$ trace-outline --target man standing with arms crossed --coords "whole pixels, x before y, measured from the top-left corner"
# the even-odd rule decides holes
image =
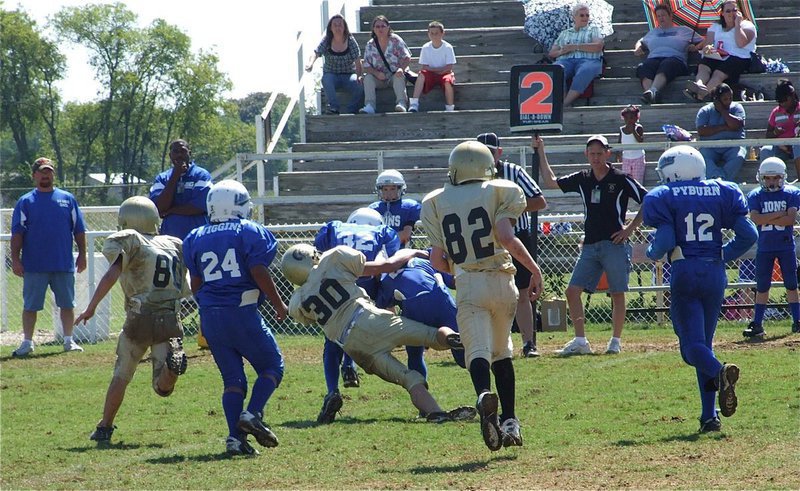
[[[581,252],[566,291],[570,318],[575,329],[575,337],[556,353],[563,356],[591,354],[592,350],[585,336],[584,308],[581,299],[582,291],[594,292],[604,271],[607,275],[612,302],[612,316],[613,334],[607,345],[606,354],[618,354],[621,350],[620,338],[624,324],[626,308],[625,293],[628,289],[628,278],[631,261],[631,248],[627,238],[642,224],[642,209],[627,226],[625,222],[629,198],[641,203],[647,190],[634,179],[614,168],[608,161],[611,154],[607,139],[602,135],[593,135],[587,141],[585,153],[591,168],[556,179],[547,159],[543,140],[537,136],[533,137],[532,145],[540,157],[542,183],[545,188],[580,193],[585,211],[585,235]]]
[[[499,139],[495,133],[484,133],[477,136],[477,140],[489,148],[494,158],[497,177],[514,182],[521,188],[525,196],[526,208],[520,216],[514,226],[514,234],[523,244],[530,254],[533,249],[529,212],[538,211],[543,209],[548,205],[538,185],[522,166],[500,159],[502,152]],[[515,275],[515,284],[519,292],[515,319],[523,339],[522,356],[526,358],[539,356],[536,344],[536,333],[532,305],[528,298],[528,286],[530,282],[530,272],[512,256],[512,260],[517,271]]]
[[[466,141],[455,147],[449,157],[449,183],[427,195],[422,203],[422,219],[432,246],[430,258],[435,269],[454,274],[457,292],[457,320],[465,350],[465,359],[478,400],[476,405],[481,421],[481,430],[484,442],[492,452],[504,446],[522,446],[520,424],[515,414],[515,377],[512,363],[513,347],[510,334],[517,303],[518,292],[513,277],[516,270],[511,260],[512,256],[531,272],[529,299],[534,301],[542,294],[542,279],[539,267],[514,233],[513,224],[526,208],[526,202],[520,187],[505,180],[495,179],[495,160],[486,145],[475,141]],[[495,377],[497,393],[491,392],[491,372]],[[503,413],[497,414],[500,406]]]

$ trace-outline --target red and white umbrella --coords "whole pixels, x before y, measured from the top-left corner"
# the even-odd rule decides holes
[[[673,22],[678,25],[683,25],[696,30],[705,30],[713,23],[719,21],[721,6],[724,0],[642,0],[648,24],[652,28],[656,27],[655,10],[656,6],[663,3],[667,4],[673,12]],[[744,18],[755,24],[755,17],[749,0],[737,0],[737,5]]]

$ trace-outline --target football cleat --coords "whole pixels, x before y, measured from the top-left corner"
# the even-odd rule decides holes
[[[95,429],[90,436],[90,440],[96,441],[99,443],[106,443],[110,442],[112,436],[116,426],[105,427],[98,425]]]
[[[728,417],[732,416],[736,412],[738,402],[735,392],[735,385],[738,380],[740,371],[737,365],[731,364],[723,364],[718,376],[718,399],[720,407],[720,412],[723,416]]]
[[[523,345],[522,351],[522,358],[530,358],[539,357],[540,355],[535,344],[532,342],[528,342]]]
[[[748,326],[742,333],[744,337],[753,340],[763,340],[765,337],[765,332],[762,326],[754,322],[750,322]]]
[[[228,454],[233,456],[238,455],[252,456],[259,455],[259,451],[250,445],[244,436],[241,440],[234,437],[229,436],[226,441],[226,450]]]
[[[721,422],[719,417],[714,417],[709,419],[705,421],[701,421],[701,424],[699,429],[699,433],[717,432],[721,431]]]
[[[169,339],[168,346],[168,352],[166,362],[168,369],[178,376],[184,374],[187,368],[187,358],[182,345],[182,338],[175,337]]]
[[[510,418],[503,422],[500,428],[503,433],[503,447],[516,446],[522,446],[523,442],[521,434],[519,421],[515,418]]]
[[[346,388],[356,388],[360,387],[360,381],[357,369],[353,366],[343,366],[341,370],[341,374],[343,382],[343,386]]]
[[[237,428],[241,433],[253,435],[260,445],[269,448],[278,446],[278,440],[276,435],[272,432],[270,428],[263,423],[260,414],[253,414],[246,410],[241,413],[237,424]]]
[[[461,340],[459,333],[451,333],[446,336],[446,343],[449,348],[455,350],[463,350],[464,346]]]
[[[499,426],[498,411],[499,402],[497,394],[487,391],[480,394],[477,401],[476,406],[477,412],[480,418],[482,436],[487,447],[492,451],[496,451],[503,447],[503,434]]]
[[[343,405],[343,400],[341,394],[338,392],[333,392],[326,395],[324,399],[322,408],[318,416],[317,421],[318,424],[331,424],[335,419],[337,413]]]
[[[426,417],[427,421],[433,423],[438,423],[473,420],[477,414],[477,410],[473,407],[469,406],[462,406],[446,412],[444,411],[440,411],[429,413]]]

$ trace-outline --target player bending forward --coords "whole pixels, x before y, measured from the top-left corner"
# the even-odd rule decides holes
[[[459,335],[448,327],[435,328],[396,315],[389,311],[377,308],[355,281],[362,276],[373,276],[395,271],[413,257],[426,257],[426,252],[404,248],[387,261],[380,258],[367,262],[363,254],[347,246],[338,246],[320,255],[312,245],[300,244],[287,249],[282,260],[282,271],[288,280],[301,287],[293,293],[289,306],[289,315],[302,324],[318,323],[329,340],[338,344],[368,373],[376,375],[388,382],[403,386],[409,392],[413,405],[432,422],[473,419],[476,413],[473,407],[461,407],[445,413],[427,389],[424,377],[420,373],[405,366],[391,354],[393,349],[405,345],[421,345],[440,350],[461,347]],[[332,417],[342,407],[342,400],[340,395],[325,407]]]

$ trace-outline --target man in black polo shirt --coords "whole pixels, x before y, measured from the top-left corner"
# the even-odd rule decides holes
[[[540,188],[522,166],[500,159],[502,152],[498,136],[494,133],[484,133],[477,136],[477,140],[489,148],[494,158],[497,177],[514,182],[521,188],[525,196],[527,205],[515,225],[514,231],[529,253],[533,254],[529,212],[541,210],[546,207],[546,202]],[[516,270],[515,281],[519,294],[515,319],[523,339],[522,357],[539,357],[536,345],[536,334],[532,306],[527,294],[531,275],[527,268],[520,264],[512,257]]]
[[[585,321],[581,292],[594,292],[604,271],[607,275],[612,304],[613,336],[607,345],[606,354],[618,354],[621,349],[620,338],[624,323],[626,306],[625,293],[628,288],[628,276],[630,269],[631,247],[627,239],[642,223],[642,209],[627,226],[625,220],[629,198],[641,204],[647,190],[633,178],[612,167],[608,161],[611,154],[607,139],[601,135],[594,135],[588,139],[585,152],[591,168],[556,179],[547,159],[542,138],[533,136],[532,145],[539,155],[541,167],[541,180],[545,188],[554,189],[560,188],[564,192],[576,192],[581,195],[585,212],[585,233],[583,245],[566,292],[570,318],[575,329],[575,337],[556,353],[564,356],[586,354],[591,354],[592,350],[585,336],[584,325]]]

